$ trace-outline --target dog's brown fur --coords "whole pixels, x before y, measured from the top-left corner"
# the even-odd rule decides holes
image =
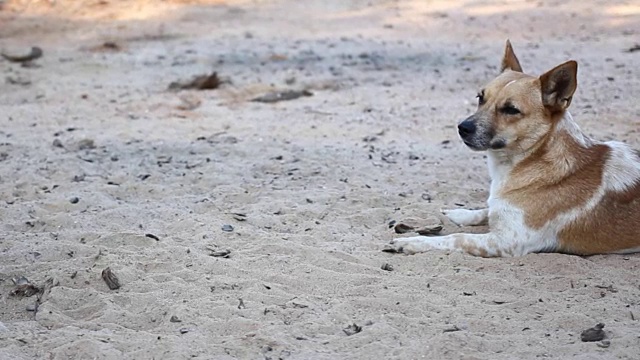
[[[572,254],[587,255],[618,252],[627,249],[637,248],[640,244],[638,233],[640,226],[640,181],[632,187],[623,192],[607,192],[595,209],[583,215],[560,231],[559,236],[559,251]]]
[[[525,212],[525,224],[533,229],[539,229],[557,216],[568,211],[585,205],[596,192],[600,186],[606,160],[610,152],[609,148],[603,145],[596,145],[589,148],[583,148],[568,135],[561,133],[560,138],[547,141],[535,152],[516,165],[512,171],[512,180],[509,185],[501,190],[499,195]],[[563,161],[559,166],[558,161]]]

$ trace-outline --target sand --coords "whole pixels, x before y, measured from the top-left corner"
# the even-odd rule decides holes
[[[506,37],[511,39],[525,69],[536,75],[570,58],[580,61],[579,86],[571,112],[587,133],[599,139],[619,139],[639,148],[640,108],[640,52],[624,52],[639,42],[640,6],[634,1],[176,1],[70,1],[0,1],[0,49],[23,54],[32,46],[41,46],[45,55],[27,67],[0,59],[0,150],[0,359],[634,359],[640,358],[640,255],[580,257],[556,254],[534,254],[518,258],[483,259],[456,253],[435,252],[411,256],[383,253],[381,248],[395,236],[387,223],[413,217],[444,222],[444,233],[487,230],[458,228],[439,215],[439,208],[482,207],[487,196],[488,177],[483,154],[470,152],[456,137],[455,123],[473,112],[477,90],[496,73]],[[214,90],[167,91],[169,83],[216,71],[224,84]],[[266,103],[249,101],[272,90],[304,90],[314,94],[289,101]],[[38,287],[49,283],[40,298],[12,296],[13,278],[22,276]],[[581,331],[604,322],[608,342],[581,342]],[[119,279],[121,287],[111,291],[100,276],[108,266]],[[229,257],[211,256],[229,250]]]

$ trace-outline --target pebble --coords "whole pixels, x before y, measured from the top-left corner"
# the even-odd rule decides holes
[[[350,325],[343,329],[343,331],[347,336],[351,336],[356,334],[362,331],[362,327],[354,323]]]
[[[96,147],[94,140],[90,139],[82,139],[84,140],[80,140],[77,145],[79,150],[86,150],[95,149]]]
[[[602,323],[598,324],[592,328],[586,330],[581,333],[581,340],[584,342],[594,342],[599,341],[604,339],[606,335],[603,329],[605,325]]]

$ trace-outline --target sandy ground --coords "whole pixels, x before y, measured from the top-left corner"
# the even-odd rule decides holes
[[[123,1],[0,1],[0,49],[19,54],[37,44],[45,55],[27,67],[0,59],[0,359],[530,359],[638,359],[640,355],[640,255],[579,257],[554,254],[535,254],[519,258],[485,259],[436,252],[408,257],[380,252],[394,235],[386,224],[409,217],[438,218],[438,208],[482,206],[487,195],[488,178],[482,154],[469,152],[457,139],[454,124],[474,110],[476,90],[496,73],[505,38],[511,38],[526,71],[537,74],[571,58],[580,61],[579,88],[571,112],[588,133],[599,139],[618,138],[640,148],[640,52],[624,52],[640,41],[640,4],[636,1]],[[224,82],[217,90],[168,92],[169,83],[216,70]],[[306,89],[314,95],[271,104],[248,101],[273,89]],[[42,296],[12,296],[13,278],[22,276],[38,286],[48,285]],[[609,343],[581,343],[580,332],[602,321]],[[122,288],[110,291],[100,274],[109,266],[118,277]],[[446,233],[463,230],[443,219]],[[231,250],[228,258],[210,256],[221,250]]]

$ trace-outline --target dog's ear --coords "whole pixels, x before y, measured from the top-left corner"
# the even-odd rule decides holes
[[[504,54],[503,59],[501,65],[501,73],[508,69],[514,71],[519,72],[523,72],[522,68],[514,52],[511,44],[509,40],[507,40]]]
[[[577,87],[577,62],[573,61],[568,61],[552,69],[540,76],[542,99],[544,106],[554,112],[566,110],[570,104],[574,93]]]

